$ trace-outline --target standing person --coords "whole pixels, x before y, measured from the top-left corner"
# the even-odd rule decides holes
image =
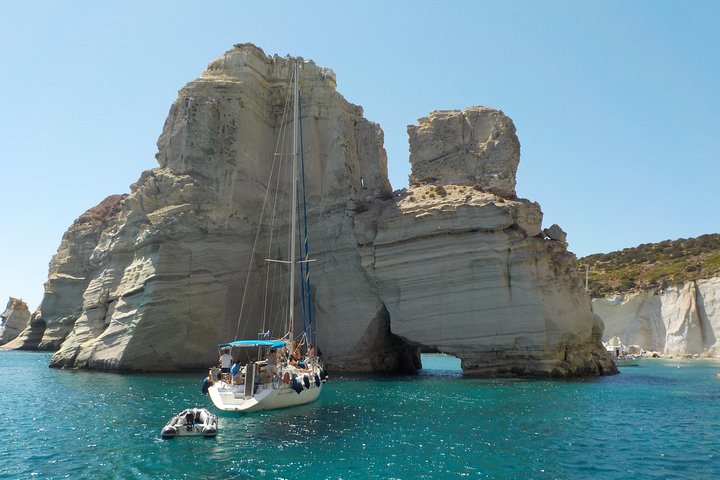
[[[297,360],[301,359],[301,342],[297,340],[296,339],[293,343],[293,350],[291,355]]]
[[[225,349],[220,357],[219,362],[221,374],[229,374],[232,363],[232,358],[230,354],[230,349]]]

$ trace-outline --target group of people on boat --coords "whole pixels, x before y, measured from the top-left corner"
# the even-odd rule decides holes
[[[296,341],[282,349],[270,348],[264,360],[254,362],[258,367],[261,383],[266,383],[274,377],[279,376],[284,366],[292,366],[300,373],[308,372],[309,368],[316,360],[314,347],[309,344],[303,357],[302,352],[303,341]],[[224,348],[221,352],[217,366],[209,369],[208,380],[211,384],[221,380],[227,383],[237,385],[244,385],[248,365],[241,365],[240,361],[232,357],[230,348]]]

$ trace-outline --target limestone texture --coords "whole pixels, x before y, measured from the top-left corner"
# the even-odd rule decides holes
[[[51,266],[45,297],[36,316],[37,347],[57,347],[52,366],[128,371],[197,370],[217,361],[216,344],[238,338],[253,338],[261,331],[281,332],[282,309],[267,305],[261,286],[270,285],[269,298],[283,298],[285,286],[266,279],[266,258],[283,257],[284,248],[276,238],[257,232],[269,222],[264,192],[287,194],[290,180],[269,181],[287,154],[289,118],[285,107],[292,64],[300,61],[302,140],[311,255],[313,311],[318,327],[317,345],[330,371],[393,371],[418,369],[421,349],[451,353],[461,358],[467,375],[570,376],[616,373],[600,341],[604,326],[592,311],[560,228],[543,233],[540,205],[517,197],[514,183],[521,148],[511,119],[498,110],[483,107],[433,112],[409,129],[412,172],[409,188],[394,193],[388,180],[382,129],[337,92],[334,72],[302,58],[268,56],[253,44],[240,44],[211,63],[204,73],[181,89],[158,140],[157,168],[144,172],[128,194],[121,197],[91,231],[71,226]]]
[[[647,291],[618,294],[593,300],[593,308],[606,324],[605,339],[618,336],[624,344],[640,346],[644,350],[671,356],[691,356],[720,357],[720,278],[711,278],[674,285],[660,291]]]
[[[63,236],[57,251],[50,262],[48,278],[44,286],[44,294],[40,305],[33,314],[28,325],[15,340],[5,347],[19,349],[57,350],[70,332],[83,311],[83,295],[91,279],[104,269],[109,267],[108,261],[111,233],[106,231],[115,227],[115,223],[125,195],[112,195],[77,218]]]
[[[0,346],[14,340],[28,325],[31,315],[26,303],[19,299],[11,297],[8,302],[6,308],[0,316]]]

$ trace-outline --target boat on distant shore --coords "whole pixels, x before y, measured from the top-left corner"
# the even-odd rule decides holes
[[[216,436],[218,431],[218,418],[206,409],[200,408],[191,408],[184,410],[171,418],[161,432],[162,438],[169,439],[178,436],[202,436],[207,438]]]
[[[619,337],[613,337],[610,341],[604,344],[609,356],[611,356],[617,367],[639,366],[642,356],[635,353],[630,353],[630,351],[637,352],[639,347],[636,346],[632,347],[628,347],[622,343]]]
[[[617,367],[640,366],[641,355],[629,354],[625,352],[623,346],[620,346],[606,346],[606,349],[609,355],[611,356]]]
[[[624,355],[612,358],[618,367],[638,366],[640,365],[641,357],[633,355]]]

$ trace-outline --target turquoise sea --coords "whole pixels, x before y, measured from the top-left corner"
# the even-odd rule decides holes
[[[356,375],[332,375],[319,401],[301,407],[242,416],[220,413],[220,432],[216,438],[188,437],[162,441],[159,431],[173,414],[192,405],[210,407],[209,399],[200,392],[202,375],[127,375],[50,369],[48,353],[0,351],[0,479],[54,478],[271,479],[416,479],[423,478],[586,479],[654,478],[671,479],[720,479],[720,361],[647,360],[643,366],[624,368],[618,376],[568,381],[462,379],[457,359],[435,355],[423,356],[425,369],[417,375],[374,378]]]

